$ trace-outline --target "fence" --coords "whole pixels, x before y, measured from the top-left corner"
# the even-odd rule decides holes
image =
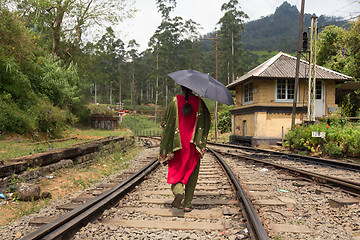
[[[135,131],[135,136],[142,137],[160,137],[162,135],[162,131]]]

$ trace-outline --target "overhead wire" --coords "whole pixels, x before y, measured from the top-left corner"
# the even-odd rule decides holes
[[[355,3],[359,3],[359,1],[358,0],[354,0],[354,1],[334,11],[328,14],[324,14],[328,16],[329,16],[336,12],[337,12],[354,4]],[[351,15],[349,16],[350,18],[343,18],[342,21],[348,22],[352,20],[356,19],[360,17],[360,15],[359,15],[352,17],[351,16]],[[324,28],[333,24],[328,24],[326,25],[318,26],[318,29]],[[359,13],[358,11],[357,13]]]
[[[341,10],[353,4],[358,2],[359,1],[355,0],[353,2],[349,4],[334,11],[328,14],[325,15],[332,15],[332,14]]]

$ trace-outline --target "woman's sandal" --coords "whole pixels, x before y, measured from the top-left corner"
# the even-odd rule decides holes
[[[184,212],[191,212],[193,208],[192,207],[191,205],[190,207],[186,208],[183,209]]]

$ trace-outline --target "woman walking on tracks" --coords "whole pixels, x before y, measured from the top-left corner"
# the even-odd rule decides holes
[[[164,130],[160,147],[160,161],[164,162],[168,159],[168,174],[167,183],[171,184],[171,188],[174,195],[173,207],[179,208],[183,207],[184,212],[190,212],[192,208],[191,204],[197,182],[200,165],[200,158],[204,155],[211,119],[210,114],[205,104],[202,99],[194,95],[190,89],[182,86],[182,94],[175,97],[166,110],[163,126]]]

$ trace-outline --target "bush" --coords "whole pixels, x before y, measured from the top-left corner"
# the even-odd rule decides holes
[[[25,134],[35,132],[44,132],[50,137],[59,137],[67,124],[73,124],[75,120],[74,116],[68,109],[78,104],[80,95],[78,90],[81,85],[76,66],[70,63],[67,67],[60,61],[53,59],[51,55],[45,54],[44,43],[48,37],[44,37],[23,25],[16,15],[5,9],[0,5],[0,113],[0,132],[15,132],[21,134]],[[55,107],[53,105],[62,107]]]
[[[38,107],[37,123],[38,123],[37,129],[41,132],[45,132],[49,138],[56,138],[61,137],[63,132],[68,124],[74,124],[75,120],[76,120],[74,116],[69,111],[60,109],[59,107],[54,106],[50,103],[46,102],[41,102]]]
[[[95,115],[110,116],[114,116],[114,111],[106,105],[98,104],[89,104],[88,107],[90,110],[91,115]]]
[[[228,107],[224,107],[223,110],[218,113],[218,128],[222,134],[223,133],[230,132],[231,130],[231,115],[230,111],[233,107],[234,106],[230,106]]]
[[[32,115],[20,109],[19,108],[16,104],[7,103],[3,101],[0,98],[0,133],[9,132],[17,133],[22,134],[27,134],[32,132],[35,128],[35,123],[34,119]]]
[[[63,65],[62,61],[58,60],[54,60],[50,54],[46,57],[39,57],[40,64],[39,68],[41,73],[41,75],[37,85],[38,90],[44,95],[48,97],[50,101],[54,103],[55,106],[68,106],[73,103],[78,101],[79,88],[77,86],[80,82],[77,70],[74,64],[70,63],[68,67]]]
[[[331,141],[329,142],[324,144],[325,152],[331,156],[341,156],[343,155],[343,151],[341,147],[340,147],[338,142]]]
[[[84,125],[85,126],[90,126],[90,121],[91,113],[90,109],[84,104],[82,103],[80,104],[75,104],[71,105],[71,112],[78,118],[78,122]]]
[[[347,124],[346,128],[342,129],[343,130],[338,133],[342,135],[342,143],[344,151],[348,154],[347,155],[360,157],[360,132],[359,128],[355,127],[352,127],[348,125]]]
[[[288,132],[288,133],[285,137],[285,146],[300,150],[306,150],[315,153],[318,148],[319,150],[320,139],[318,138],[312,138],[311,136],[313,131],[317,131],[316,132],[320,131],[321,127],[314,125],[308,125],[310,126],[302,125],[299,124],[295,126],[293,130]]]
[[[309,151],[313,155],[318,155],[322,154],[321,149],[321,138],[312,137],[312,132],[325,132],[326,136],[323,142],[324,146],[325,153],[331,156],[337,157],[345,155],[356,156],[360,156],[360,132],[359,128],[348,123],[340,119],[330,119],[326,121],[330,123],[323,122],[315,125],[304,126],[306,125],[296,125],[294,129],[285,136],[285,140],[284,147],[290,147],[294,149],[301,150]]]

